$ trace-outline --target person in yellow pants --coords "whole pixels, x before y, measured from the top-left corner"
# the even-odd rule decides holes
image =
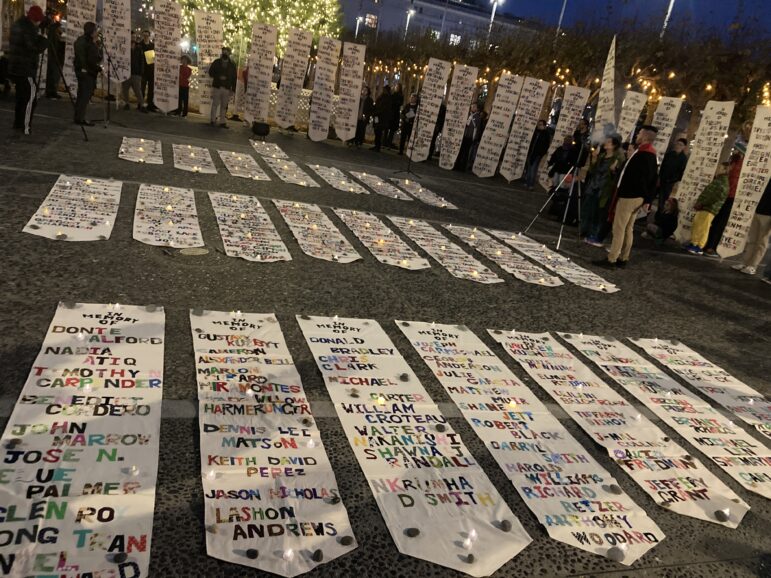
[[[692,254],[703,254],[703,250],[708,240],[710,228],[715,216],[720,210],[727,198],[729,189],[729,184],[727,171],[728,163],[721,163],[714,179],[710,184],[706,186],[699,196],[694,206],[696,213],[692,222],[690,243],[686,244],[685,249]]]

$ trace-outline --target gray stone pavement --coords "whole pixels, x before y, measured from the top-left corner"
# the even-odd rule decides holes
[[[453,211],[378,196],[349,194],[329,188],[309,189],[279,182],[252,182],[230,176],[215,153],[219,175],[192,174],[174,169],[170,159],[172,142],[249,152],[248,130],[231,122],[231,130],[214,129],[193,114],[187,120],[113,111],[113,124],[88,129],[88,144],[71,121],[69,103],[42,101],[30,137],[10,133],[12,102],[0,100],[0,268],[3,287],[0,309],[0,361],[5,377],[0,394],[0,423],[3,427],[41,343],[58,301],[160,303],[166,309],[165,391],[151,567],[152,576],[253,576],[259,572],[205,556],[199,471],[194,365],[187,313],[190,307],[276,313],[299,369],[333,465],[360,548],[319,568],[309,576],[462,576],[455,572],[398,554],[332,409],[320,376],[293,315],[333,315],[378,319],[440,406],[452,417],[453,425],[535,541],[495,576],[771,576],[771,503],[745,491],[715,467],[707,466],[753,507],[736,531],[679,516],[655,506],[551,400],[485,334],[486,328],[583,332],[620,337],[643,336],[680,339],[767,395],[771,363],[771,292],[766,284],[731,271],[728,264],[689,256],[675,249],[660,251],[639,238],[628,269],[601,273],[622,289],[610,296],[569,285],[548,290],[518,281],[478,254],[474,255],[506,280],[503,284],[483,285],[456,279],[432,261],[431,270],[411,272],[379,264],[329,210],[328,214],[364,258],[352,264],[327,263],[304,255],[273,206],[263,203],[294,258],[292,262],[264,264],[225,257],[206,191],[242,193],[430,220],[518,230],[525,227],[547,197],[495,179],[484,180],[421,164],[413,167],[421,182],[460,207]],[[467,324],[522,378],[663,529],[668,538],[629,568],[550,540],[394,323],[395,318]],[[99,243],[56,242],[20,232],[60,173],[124,180],[121,205],[111,240]],[[194,187],[207,255],[193,256],[136,242],[131,237],[133,209],[139,182]],[[334,165],[344,170],[364,170],[386,176],[405,168],[406,160],[392,153],[349,149],[338,142],[312,143],[302,134],[273,133],[268,139],[280,145],[295,161]],[[140,165],[117,159],[118,146],[123,135],[161,139],[164,144],[164,166]],[[575,241],[575,229],[568,228],[563,251],[583,266],[604,253]],[[559,225],[540,218],[531,234],[544,242],[554,243]],[[102,116],[102,107],[92,105],[91,116]],[[687,445],[676,433],[662,425],[677,442]]]

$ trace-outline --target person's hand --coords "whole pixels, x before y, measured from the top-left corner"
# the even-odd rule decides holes
[[[644,203],[642,206],[642,210],[646,212],[644,213],[649,213],[650,211],[650,207],[651,207],[650,203]]]

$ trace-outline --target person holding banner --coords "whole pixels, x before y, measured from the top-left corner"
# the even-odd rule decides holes
[[[357,121],[357,125],[355,135],[353,140],[353,144],[358,147],[364,144],[366,129],[374,113],[374,102],[371,96],[371,89],[367,86],[363,84],[361,91]]]
[[[237,71],[235,63],[230,59],[231,51],[229,47],[222,47],[221,56],[212,62],[209,68],[209,75],[212,79],[212,99],[210,117],[210,123],[213,127],[217,122],[218,118],[220,128],[227,128],[226,115],[228,104],[232,96],[236,89],[237,79]]]
[[[750,275],[755,274],[766,253],[771,235],[771,180],[769,180],[758,204],[751,223],[741,263],[733,266],[734,270]],[[766,271],[766,278],[768,278],[769,271]]]
[[[130,77],[122,82],[122,96],[124,103],[124,110],[130,110],[129,97],[129,89],[130,87],[133,91],[137,101],[137,110],[143,112],[147,112],[143,105],[143,94],[141,86],[145,63],[145,59],[141,44],[141,37],[137,34],[133,34],[132,38],[130,54]]]
[[[696,210],[692,223],[690,244],[685,246],[686,251],[692,254],[702,254],[708,238],[710,227],[715,217],[719,212],[728,197],[729,184],[727,170],[728,163],[722,163],[719,167],[716,175],[713,181],[703,189],[694,206]]]
[[[13,129],[22,131],[28,135],[31,131],[31,123],[36,101],[37,85],[36,81],[40,55],[44,52],[48,45],[47,39],[41,35],[39,29],[44,17],[42,9],[38,5],[34,5],[29,8],[27,15],[22,17],[14,23],[11,29],[9,41],[9,55],[8,72],[15,84],[16,92],[16,102]]]
[[[155,57],[154,44],[151,40],[150,32],[147,30],[142,30],[142,40],[140,44],[143,54],[144,62],[141,86],[142,93],[147,110],[152,112],[159,110],[154,104],[154,61]]]
[[[84,33],[74,42],[74,68],[78,81],[74,120],[75,124],[94,127],[94,123],[85,119],[88,104],[94,92],[96,85],[96,80],[102,69],[100,63],[102,56],[96,41],[98,31],[95,22],[86,22],[84,26]]]
[[[410,95],[409,101],[403,108],[401,112],[401,131],[398,155],[403,155],[405,146],[410,138],[413,128],[417,112],[419,101],[418,95],[414,93]]]
[[[529,190],[534,190],[534,186],[536,181],[540,164],[542,159],[548,151],[551,142],[552,136],[544,120],[538,120],[530,145],[525,167],[525,184]]]
[[[374,116],[374,123],[375,141],[374,146],[370,149],[376,152],[380,152],[383,138],[391,122],[392,107],[391,106],[391,91],[390,86],[385,85],[382,90],[375,103]]]

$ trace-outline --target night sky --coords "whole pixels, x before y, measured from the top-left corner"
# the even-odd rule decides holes
[[[767,37],[771,30],[771,0],[676,0],[670,25],[674,26],[687,19],[703,27],[711,28],[722,34],[727,34],[729,25],[736,19],[738,7],[743,6],[743,14],[740,19],[742,23],[751,23]],[[620,26],[624,20],[634,18],[644,21],[653,19],[662,24],[670,0],[568,0],[563,24],[568,26],[579,21],[590,22],[595,19],[612,27]],[[504,4],[499,8],[512,15],[535,20],[539,20],[550,26],[556,26],[562,5],[562,0],[504,0]]]

